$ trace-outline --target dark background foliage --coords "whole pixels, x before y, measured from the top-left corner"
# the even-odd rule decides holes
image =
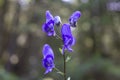
[[[43,68],[41,64],[42,56],[42,46],[46,43],[47,43],[52,47],[55,54],[55,61],[56,67],[60,69],[61,71],[63,68],[63,61],[62,56],[59,51],[59,48],[62,47],[62,42],[54,37],[47,37],[45,33],[41,31],[42,24],[44,23],[45,19],[45,11],[48,10],[55,16],[55,15],[59,15],[61,18],[63,23],[67,23],[70,16],[73,12],[77,10],[81,11],[82,15],[77,24],[77,28],[76,29],[72,29],[73,35],[75,36],[76,40],[76,44],[77,45],[73,46],[74,51],[75,52],[68,54],[72,56],[72,58],[67,64],[67,76],[71,76],[71,80],[120,80],[120,1],[118,0],[0,0],[0,80],[62,80],[63,78],[59,73],[58,75],[54,69],[50,74],[44,75],[44,73],[45,69]]]

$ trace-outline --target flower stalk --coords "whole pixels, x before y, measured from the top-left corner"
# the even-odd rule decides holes
[[[65,51],[63,55],[64,63],[64,80],[67,80],[66,75],[66,56]]]

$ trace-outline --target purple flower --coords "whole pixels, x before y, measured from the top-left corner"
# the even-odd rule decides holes
[[[62,51],[63,54],[64,52],[64,50],[69,50],[67,51],[72,52],[73,51],[71,47],[75,44],[75,39],[72,35],[70,27],[70,24],[63,24],[62,29],[61,27],[61,32],[64,45]]]
[[[69,22],[72,27],[76,27],[77,22],[81,15],[81,12],[80,11],[76,11],[70,16],[69,21]]]
[[[45,44],[43,47],[42,54],[43,52],[43,57],[42,64],[44,68],[46,68],[45,74],[46,74],[52,71],[52,70],[55,66],[54,61],[54,54],[51,48],[48,44]]]
[[[46,13],[46,22],[43,24],[42,29],[45,33],[46,32],[48,36],[55,36],[56,34],[54,30],[54,19],[51,13],[47,10]]]
[[[54,19],[54,21],[55,25],[60,26],[60,25],[62,22],[61,23],[61,18],[59,16],[55,16]]]

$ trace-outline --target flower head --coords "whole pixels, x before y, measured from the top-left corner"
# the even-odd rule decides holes
[[[69,50],[67,51],[72,52],[73,51],[71,47],[72,46],[75,44],[75,39],[72,35],[70,27],[70,24],[63,24],[62,28],[61,29],[62,37],[64,45],[62,50],[64,54],[64,50]]]
[[[59,16],[55,16],[54,19],[54,21],[55,25],[60,26],[60,25],[62,22],[61,23],[61,18]]]
[[[48,44],[45,44],[43,47],[43,52],[42,50],[43,56],[42,64],[44,68],[46,68],[45,74],[46,74],[52,71],[52,70],[55,66],[54,61],[54,54],[51,48]]]
[[[55,36],[56,32],[55,34],[54,25],[54,19],[51,13],[47,10],[46,13],[46,22],[43,24],[42,29],[45,33],[46,32],[48,36]]]
[[[81,12],[79,11],[74,12],[71,16],[70,15],[69,22],[72,27],[76,27],[77,22],[81,15]]]

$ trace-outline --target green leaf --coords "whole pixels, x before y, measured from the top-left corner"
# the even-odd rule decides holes
[[[62,72],[56,72],[59,74],[64,75]]]
[[[67,56],[66,58],[66,62],[70,61],[71,60],[71,56]]]
[[[60,53],[62,54],[62,50],[63,49],[59,48]]]
[[[56,72],[62,75],[64,75],[64,73],[59,70],[59,69],[55,67],[54,70],[58,71]]]
[[[71,80],[71,77],[68,77],[67,80]]]

